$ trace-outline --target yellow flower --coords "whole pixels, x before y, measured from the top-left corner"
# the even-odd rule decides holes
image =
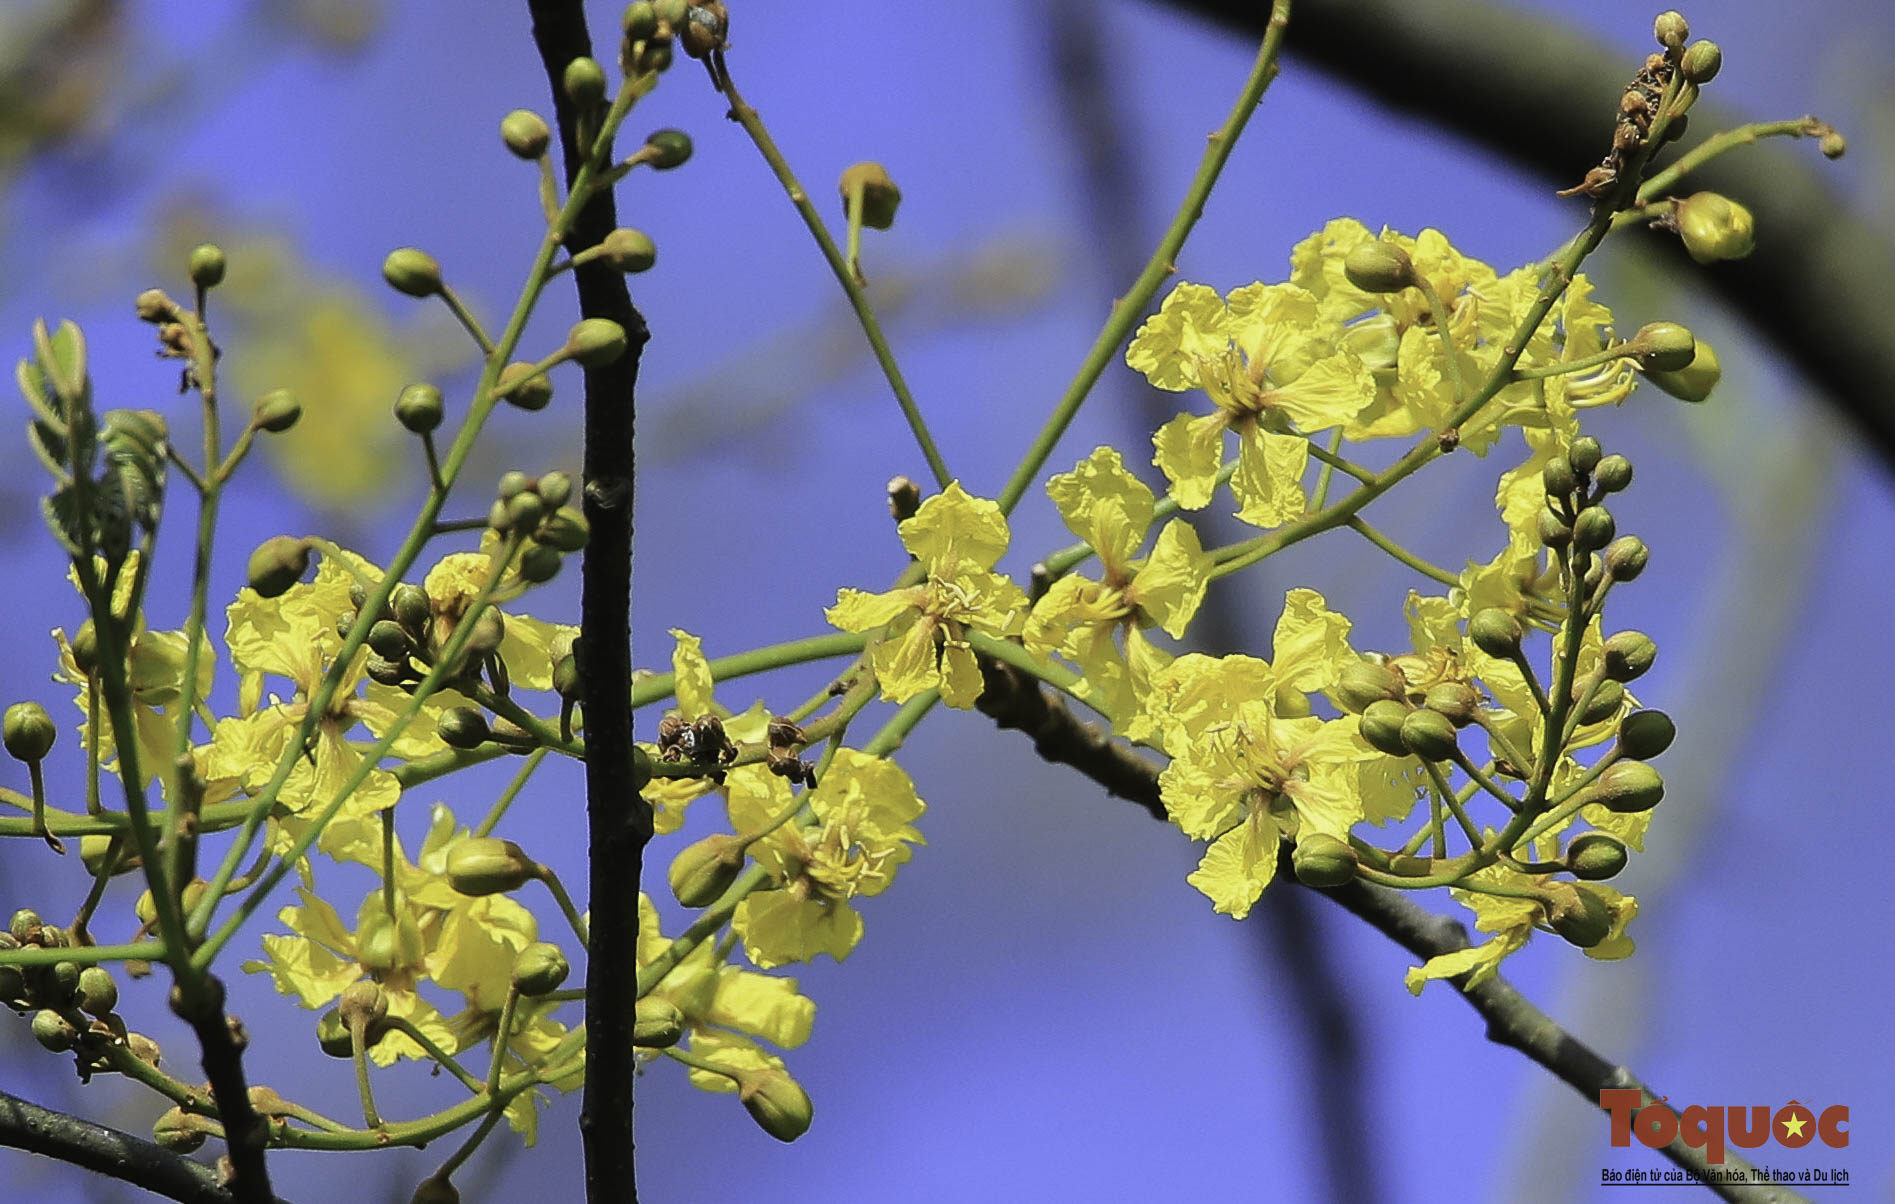
[[[1111,717],[1121,733],[1137,714],[1141,697],[1148,691],[1150,676],[1172,659],[1148,641],[1142,629],[1155,624],[1175,638],[1182,637],[1203,597],[1213,559],[1203,551],[1194,527],[1174,518],[1160,533],[1148,559],[1133,559],[1152,525],[1155,502],[1151,490],[1126,471],[1116,450],[1102,446],[1071,472],[1053,477],[1047,487],[1068,527],[1098,553],[1102,572],[1100,581],[1072,573],[1055,582],[1034,607],[1023,631],[1028,648],[1041,655],[1055,650],[1075,661],[1083,672],[1082,695]],[[1123,632],[1123,652],[1112,637]]]
[[[1227,429],[1240,437],[1238,462],[1232,482],[1240,520],[1264,527],[1278,526],[1302,514],[1307,502],[1301,483],[1308,456],[1307,434],[1348,422],[1373,399],[1374,381],[1359,356],[1336,346],[1334,325],[1324,323],[1315,296],[1294,284],[1246,285],[1222,299],[1206,285],[1179,284],[1136,334],[1127,351],[1127,362],[1158,387],[1173,391],[1202,388],[1218,408],[1208,416],[1180,415],[1156,432],[1156,463],[1171,482],[1171,494],[1188,510],[1208,505],[1223,456],[1223,434]]]
[[[1466,949],[1430,958],[1424,965],[1408,969],[1404,982],[1411,993],[1419,995],[1428,981],[1468,974],[1469,989],[1494,976],[1503,960],[1525,945],[1536,928],[1547,926],[1547,907],[1540,899],[1486,893],[1479,888],[1485,884],[1512,890],[1526,889],[1550,880],[1544,876],[1534,878],[1498,864],[1477,871],[1467,877],[1471,887],[1454,887],[1450,894],[1476,914],[1476,930],[1495,934],[1491,939]],[[1624,931],[1638,911],[1637,900],[1597,883],[1587,883],[1585,889],[1601,896],[1612,919],[1610,935],[1583,952],[1597,960],[1619,960],[1633,953],[1633,943]]]
[[[994,501],[970,497],[957,482],[928,500],[899,529],[904,546],[929,569],[924,582],[877,595],[851,589],[839,590],[836,604],[825,612],[829,623],[851,633],[886,628],[870,651],[870,663],[886,699],[900,703],[928,690],[939,689],[945,702],[960,709],[972,708],[983,687],[978,662],[965,636],[970,629],[999,637],[1018,633],[1026,606],[1025,594],[1007,578],[991,571],[1008,544],[1007,526]]]
[[[671,711],[690,723],[709,713],[724,721],[726,735],[733,743],[755,743],[765,738],[769,715],[760,701],[738,716],[715,702],[709,664],[702,651],[701,639],[679,628],[669,630],[675,641],[672,659],[677,706]],[[642,791],[642,797],[654,808],[654,831],[660,835],[675,831],[682,825],[687,804],[716,788],[714,781],[706,777],[654,777]],[[660,755],[655,746],[647,745],[647,750],[655,759]]]
[[[729,1031],[764,1039],[781,1048],[793,1048],[806,1042],[813,1027],[815,1002],[799,993],[796,979],[757,973],[726,962],[726,952],[713,942],[703,942],[675,966],[652,992],[675,1005],[682,1015],[694,1050],[700,1039]],[[640,894],[637,960],[642,967],[656,960],[672,943],[660,931],[659,917],[649,898]]]

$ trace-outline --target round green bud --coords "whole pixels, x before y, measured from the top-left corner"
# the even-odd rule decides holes
[[[431,297],[441,292],[443,287],[440,265],[433,257],[418,249],[410,247],[395,250],[386,257],[383,266],[383,277],[391,287],[408,296],[419,298]]]
[[[532,542],[524,549],[518,562],[517,571],[521,579],[533,584],[543,584],[557,575],[562,563],[562,558],[557,548],[542,543]]]
[[[265,541],[252,553],[247,566],[247,579],[249,587],[262,598],[269,599],[281,596],[297,583],[309,567],[310,549],[304,541],[290,536],[277,536]]]
[[[569,553],[582,550],[589,541],[589,525],[581,512],[571,507],[562,507],[546,519],[537,536],[540,541],[560,551]]]
[[[548,124],[539,114],[527,109],[517,109],[504,116],[501,126],[503,142],[511,153],[524,160],[535,161],[545,154],[549,146],[551,134]]]
[[[1612,878],[1622,871],[1629,859],[1627,847],[1617,838],[1603,832],[1586,832],[1574,838],[1567,847],[1566,862],[1573,875],[1583,880],[1602,880]]]
[[[580,56],[570,61],[563,74],[562,85],[567,98],[580,110],[589,109],[603,102],[607,84],[606,76],[598,62],[590,57]]]
[[[30,908],[22,908],[13,913],[9,921],[8,933],[20,946],[41,944],[42,920],[38,913]]]
[[[662,35],[640,44],[637,55],[630,63],[632,74],[661,73],[669,69],[673,61],[673,43],[671,37]]]
[[[1415,755],[1426,761],[1435,762],[1452,759],[1457,749],[1456,728],[1446,716],[1434,710],[1420,709],[1410,712],[1403,720],[1400,731],[1403,744]]]
[[[654,241],[642,231],[627,227],[620,227],[613,230],[601,243],[601,257],[616,270],[629,274],[646,271],[655,264],[656,250]]]
[[[633,1046],[640,1048],[662,1048],[671,1046],[681,1039],[684,1029],[684,1018],[679,1008],[669,1000],[653,995],[636,1000],[635,1007]]]
[[[632,782],[634,793],[642,791],[652,781],[652,763],[650,755],[642,746],[634,745],[633,752],[633,761]]]
[[[745,859],[745,844],[740,838],[727,834],[713,834],[686,847],[673,858],[668,873],[668,881],[675,896],[682,905],[691,908],[705,908],[721,897],[742,870]]]
[[[1650,810],[1662,800],[1664,793],[1663,775],[1647,763],[1637,760],[1620,760],[1609,767],[1584,791],[1587,804],[1600,804],[1617,813],[1637,813]]]
[[[1642,760],[1660,755],[1670,747],[1676,736],[1675,724],[1667,714],[1658,710],[1640,710],[1627,715],[1621,722],[1618,735],[1619,747],[1626,756]]]
[[[1388,755],[1400,757],[1409,755],[1409,750],[1402,738],[1402,726],[1409,712],[1408,708],[1398,701],[1383,700],[1372,703],[1363,711],[1359,720],[1359,729],[1365,741],[1373,748]]]
[[[1578,478],[1570,461],[1566,457],[1556,456],[1549,460],[1543,469],[1542,476],[1545,491],[1549,497],[1568,497],[1578,490]]]
[[[412,909],[400,908],[392,915],[382,907],[375,907],[363,918],[356,934],[357,959],[364,968],[377,975],[386,975],[397,970],[415,966],[420,962],[424,951],[421,933]]]
[[[1654,35],[1658,43],[1668,50],[1676,50],[1683,46],[1690,36],[1688,23],[1682,14],[1675,10],[1667,10],[1656,17],[1654,27]]]
[[[82,673],[90,675],[97,666],[97,635],[96,628],[92,620],[88,618],[82,622],[71,639],[70,643],[76,668]]]
[[[496,608],[488,607],[475,619],[464,648],[466,655],[477,658],[486,656],[496,651],[505,637],[505,623],[501,612]]]
[[[1633,467],[1628,458],[1618,454],[1604,456],[1593,471],[1593,479],[1600,489],[1608,493],[1621,492],[1628,488],[1633,478]]]
[[[1298,881],[1307,886],[1322,888],[1340,887],[1354,880],[1358,861],[1357,853],[1347,842],[1329,834],[1311,833],[1300,838],[1295,844],[1292,855],[1293,870]]]
[[[1680,64],[1680,70],[1685,81],[1702,86],[1714,79],[1721,67],[1721,49],[1714,41],[1700,40],[1687,47]]]
[[[79,971],[76,996],[78,1005],[86,1014],[101,1018],[113,1013],[119,998],[118,987],[111,973],[102,966],[92,964]]]
[[[1608,677],[1621,682],[1633,681],[1647,671],[1655,660],[1657,650],[1654,642],[1645,634],[1635,631],[1618,632],[1604,641],[1603,648],[1603,668]]]
[[[573,485],[571,477],[566,473],[555,470],[542,475],[538,480],[535,492],[547,506],[556,508],[564,505],[571,497]]]
[[[199,1149],[213,1130],[214,1121],[208,1117],[185,1112],[179,1107],[173,1107],[161,1115],[153,1124],[153,1138],[155,1143],[174,1153],[187,1154]]]
[[[553,386],[545,373],[536,373],[533,365],[520,360],[507,365],[503,370],[496,386],[496,392],[512,405],[527,411],[537,411],[545,408],[552,398]]]
[[[1489,656],[1499,659],[1511,659],[1519,655],[1523,636],[1522,628],[1516,619],[1504,609],[1489,607],[1478,612],[1469,620],[1467,634],[1476,647]]]
[[[1573,440],[1567,451],[1567,458],[1574,472],[1581,478],[1590,476],[1601,460],[1603,455],[1602,448],[1598,440],[1589,436],[1582,436]]]
[[[507,503],[497,500],[491,504],[486,526],[498,534],[506,534],[512,530],[512,523],[511,512]]]
[[[691,0],[655,0],[655,15],[660,23],[675,32],[686,21]]]
[[[1573,544],[1581,552],[1597,551],[1610,543],[1616,534],[1616,524],[1610,513],[1602,506],[1595,505],[1583,508],[1576,517],[1573,530]]]
[[[390,609],[396,620],[410,635],[418,638],[425,633],[431,619],[431,605],[424,589],[409,583],[402,583],[391,592]]]
[[[227,268],[226,255],[220,247],[206,243],[198,246],[190,253],[188,264],[189,275],[194,285],[202,289],[213,288],[223,281]]]
[[[1579,716],[1582,724],[1592,724],[1606,721],[1618,713],[1623,706],[1625,698],[1624,687],[1619,682],[1607,679],[1593,692],[1591,700]]]
[[[1721,367],[1715,350],[1703,340],[1697,340],[1695,356],[1687,367],[1676,371],[1651,370],[1646,373],[1648,379],[1662,390],[1681,400],[1697,404],[1707,399],[1721,378]]]
[[[1615,540],[1605,551],[1604,562],[1607,573],[1616,581],[1629,582],[1641,575],[1649,561],[1649,548],[1639,537],[1627,535]]]
[[[537,528],[545,512],[545,505],[536,493],[522,492],[506,503],[509,525],[527,531],[533,531]]]
[[[645,162],[657,170],[668,170],[682,165],[692,157],[693,143],[688,134],[678,129],[660,129],[648,135],[645,146]]]
[[[1825,158],[1832,160],[1840,159],[1846,152],[1846,138],[1838,132],[1832,130],[1821,137],[1819,141],[1819,149]]]
[[[1613,923],[1611,911],[1600,896],[1577,885],[1554,883],[1552,887],[1566,887],[1556,891],[1554,901],[1548,906],[1548,922],[1555,932],[1574,946],[1587,949],[1595,947],[1610,935]]]
[[[1465,727],[1477,718],[1480,699],[1476,691],[1465,683],[1457,682],[1441,682],[1428,690],[1424,702],[1425,707],[1444,716],[1456,727]]]
[[[438,1172],[418,1183],[410,1199],[410,1204],[461,1204],[461,1195],[450,1179],[440,1176]]]
[[[1405,250],[1394,244],[1377,239],[1359,243],[1344,259],[1344,273],[1350,284],[1366,293],[1393,293],[1413,286],[1420,282],[1411,258]]]
[[[57,728],[47,711],[38,702],[26,701],[9,706],[0,720],[0,729],[7,753],[19,761],[31,763],[40,761],[49,753],[56,740]]]
[[[1648,370],[1675,371],[1689,365],[1696,353],[1696,338],[1688,328],[1673,322],[1655,322],[1642,327],[1626,345],[1625,349],[1641,368]]]
[[[486,742],[491,736],[489,725],[481,712],[471,707],[461,706],[448,709],[438,721],[437,729],[443,742],[454,748],[473,749]]]
[[[69,1051],[78,1042],[79,1030],[59,1012],[49,1009],[45,1009],[36,1013],[31,1025],[32,1036],[44,1048],[54,1053]]]
[[[621,24],[624,37],[633,41],[647,40],[657,32],[658,18],[654,5],[647,0],[638,0],[626,7],[622,15]]]
[[[408,431],[415,434],[427,434],[438,428],[444,419],[444,405],[442,393],[436,386],[428,383],[415,383],[404,388],[395,403],[394,412],[399,423]]]
[[[54,1006],[66,1006],[76,1001],[83,969],[77,962],[62,961],[54,964],[50,969],[45,992],[46,1002]]]
[[[564,348],[570,358],[587,367],[608,365],[618,360],[627,350],[627,337],[623,327],[609,319],[588,317],[571,328]]]
[[[1399,672],[1384,663],[1368,660],[1358,660],[1343,668],[1334,691],[1335,701],[1346,711],[1360,715],[1373,703],[1384,700],[1401,700],[1405,695],[1405,682]]]
[[[391,620],[379,620],[369,630],[366,641],[375,654],[388,661],[400,662],[413,652],[414,646],[412,639],[401,625]]]
[[[1679,234],[1688,253],[1699,264],[1747,257],[1754,247],[1754,220],[1748,208],[1718,193],[1699,192],[1678,202],[1675,218]]]
[[[1571,526],[1559,515],[1550,509],[1542,509],[1537,520],[1537,532],[1540,540],[1547,548],[1558,549],[1566,547],[1572,542],[1573,534]]]
[[[582,684],[579,676],[576,657],[569,653],[554,664],[552,672],[552,684],[554,691],[564,699],[577,701],[580,697]]]
[[[378,983],[370,979],[358,979],[343,989],[337,1003],[337,1011],[344,1024],[352,1031],[359,1026],[365,1029],[378,1025],[386,1018],[389,1006],[385,991]]]
[[[807,1131],[813,1119],[813,1106],[805,1090],[784,1072],[775,1069],[741,1071],[738,1078],[738,1092],[744,1108],[766,1133],[782,1142],[791,1142]]]
[[[567,979],[571,968],[567,959],[557,946],[546,942],[534,942],[521,949],[515,957],[512,970],[512,983],[522,996],[531,998],[545,995],[557,989]]]
[[[839,185],[846,217],[858,191],[861,198],[861,220],[863,225],[875,229],[887,229],[892,226],[902,195],[884,166],[876,162],[866,161],[853,164],[842,173]]]
[[[353,1057],[353,1047],[349,1031],[340,1014],[339,1009],[331,1008],[319,1018],[316,1028],[318,1043],[323,1053],[334,1058],[348,1059]]]
[[[73,941],[65,929],[53,924],[42,924],[36,939],[39,945],[46,948],[68,948],[73,946]],[[192,907],[187,900],[186,907],[187,913]]]
[[[514,891],[536,877],[539,868],[515,842],[489,837],[469,837],[454,844],[447,852],[446,871],[450,884],[458,893],[477,897]]]
[[[511,501],[515,497],[533,488],[534,481],[524,473],[516,470],[511,470],[502,474],[497,484],[496,495],[503,502]]]
[[[385,659],[372,654],[364,661],[364,673],[371,681],[387,686],[400,686],[410,678],[409,669],[405,662]]]
[[[106,869],[114,838],[105,834],[89,834],[81,837],[80,846],[81,861],[87,871],[95,877]],[[127,850],[118,859],[112,871],[114,877],[139,869],[141,862],[136,853],[131,851],[128,844]]]
[[[273,433],[280,433],[288,430],[295,425],[302,415],[302,407],[292,391],[285,389],[279,389],[266,394],[257,400],[253,406],[251,425],[257,429]]]

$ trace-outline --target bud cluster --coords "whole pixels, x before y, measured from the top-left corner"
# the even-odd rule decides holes
[[[34,1011],[30,1029],[37,1043],[51,1052],[76,1051],[82,1075],[112,1070],[107,1048],[124,1047],[146,1064],[155,1065],[159,1055],[156,1043],[141,1034],[129,1032],[116,1011],[120,992],[112,973],[102,966],[60,960],[46,965],[0,965],[0,1005],[22,1012]],[[66,950],[80,943],[69,930],[43,922],[35,911],[22,908],[13,914],[5,931],[0,931],[0,957],[11,951],[26,949]]]
[[[583,550],[589,539],[589,526],[581,510],[567,504],[573,494],[573,481],[565,472],[553,471],[534,479],[518,471],[509,471],[500,478],[495,501],[490,507],[486,525],[500,536],[519,536],[524,542],[515,568],[521,579],[536,585],[550,580],[558,573],[564,555]]]

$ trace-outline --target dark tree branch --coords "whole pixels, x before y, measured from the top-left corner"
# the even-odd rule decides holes
[[[1067,765],[1161,819],[1165,814],[1158,788],[1158,768],[1096,728],[1081,721],[1036,682],[1012,668],[983,659],[985,688],[977,706],[1000,726],[1029,733],[1042,759]],[[1567,1032],[1498,975],[1470,989],[1464,975],[1448,981],[1486,1022],[1487,1039],[1516,1050],[1554,1074],[1597,1107],[1602,1089],[1638,1089],[1649,1103],[1660,1098],[1624,1067],[1613,1064]],[[1432,914],[1389,889],[1356,881],[1344,887],[1313,891],[1351,912],[1419,958],[1426,959],[1469,947],[1466,930],[1453,919]],[[1778,1185],[1718,1183],[1707,1184],[1726,1200],[1778,1204],[1802,1198]],[[1702,1177],[1711,1170],[1701,1149],[1689,1147],[1680,1137],[1659,1151],[1679,1166]],[[1297,883],[1286,847],[1279,852],[1278,890]],[[1749,1165],[1729,1151],[1717,1171],[1749,1177]]]
[[[220,978],[206,974],[193,990],[187,991],[182,983],[172,988],[172,1010],[190,1025],[200,1045],[201,1062],[223,1125],[232,1171],[230,1194],[237,1204],[270,1204],[274,1200],[264,1155],[268,1142],[268,1125],[251,1104],[241,1057],[246,1039],[240,1022],[225,1012],[226,990]]]
[[[1544,17],[1488,0],[1299,0],[1285,51],[1394,109],[1445,128],[1559,188],[1575,184],[1606,150],[1621,90],[1637,66],[1636,55],[1603,46]],[[1643,235],[1645,249],[1666,259],[1671,272],[1724,301],[1813,382],[1887,465],[1895,465],[1895,341],[1887,337],[1887,316],[1895,293],[1895,249],[1886,237],[1847,211],[1820,177],[1814,146],[1761,144],[1722,156],[1691,174],[1686,187],[1723,192],[1751,208],[1756,219],[1757,246],[1750,258],[1700,267],[1683,254],[1675,235]],[[1240,0],[1168,0],[1168,4],[1261,36],[1267,6]],[[1691,126],[1701,133],[1743,124],[1729,109],[1701,101],[1691,112]],[[1724,83],[1709,85],[1714,98]]]
[[[147,1140],[34,1104],[0,1089],[0,1145],[53,1158],[185,1204],[235,1204],[235,1197],[221,1184],[214,1170]]]
[[[632,726],[627,700],[630,678],[630,570],[633,527],[635,386],[641,353],[650,333],[620,274],[601,261],[574,270],[582,316],[615,320],[628,335],[627,351],[614,363],[585,368],[583,504],[591,535],[583,560],[580,659],[587,748],[586,764],[591,916],[586,985],[587,1067],[580,1126],[585,1154],[587,1198],[590,1204],[635,1200],[632,1030],[636,992],[637,901],[644,849],[652,836],[652,813],[630,786],[633,772]],[[534,38],[550,83],[568,185],[576,177],[585,152],[576,144],[576,115],[562,88],[565,69],[572,59],[592,54],[580,0],[529,0]],[[572,254],[600,243],[618,223],[610,189],[597,193],[578,215],[565,246]]]

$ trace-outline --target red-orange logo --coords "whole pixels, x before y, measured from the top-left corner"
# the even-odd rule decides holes
[[[1829,1105],[1819,1114],[1794,1099],[1774,1112],[1767,1106],[1688,1106],[1679,1114],[1661,1100],[1647,1105],[1642,1092],[1634,1089],[1601,1089],[1598,1104],[1611,1118],[1610,1145],[1627,1148],[1634,1136],[1646,1147],[1658,1149],[1681,1137],[1687,1146],[1704,1150],[1707,1163],[1720,1166],[1725,1160],[1726,1144],[1755,1149],[1772,1139],[1786,1148],[1801,1148],[1818,1138],[1830,1148],[1846,1148],[1850,1142],[1848,1105]]]

